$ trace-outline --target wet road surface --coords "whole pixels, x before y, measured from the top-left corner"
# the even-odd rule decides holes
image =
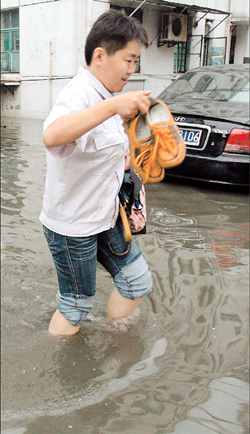
[[[2,330],[2,434],[62,434],[66,433],[83,434],[164,434],[169,433],[194,434],[231,433],[249,433],[249,384],[248,376],[249,318],[249,202],[247,193],[221,189],[164,182],[146,187],[148,216],[147,233],[136,238],[152,271],[154,282],[153,298],[146,297],[132,326],[117,328],[105,319],[105,307],[112,288],[111,278],[102,268],[98,269],[96,302],[89,319],[83,325],[77,335],[66,338],[50,336],[47,331],[49,321],[55,309],[56,275],[39,220],[45,177],[45,152],[41,139],[42,121],[3,118],[1,122],[2,146],[2,217],[1,249],[2,267],[1,284]]]

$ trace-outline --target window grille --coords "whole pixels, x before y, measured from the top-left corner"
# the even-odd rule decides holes
[[[174,72],[177,73],[182,73],[186,72],[186,60],[187,48],[187,44],[186,42],[182,42],[175,45],[174,60]]]

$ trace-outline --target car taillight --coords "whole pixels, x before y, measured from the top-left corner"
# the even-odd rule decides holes
[[[228,152],[241,153],[245,153],[249,154],[250,152],[250,131],[245,129],[238,129],[234,128],[231,132],[229,137],[224,151]]]

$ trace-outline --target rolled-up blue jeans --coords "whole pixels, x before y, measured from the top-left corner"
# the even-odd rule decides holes
[[[84,237],[73,237],[61,235],[50,230],[44,226],[44,233],[48,243],[54,262],[56,268],[59,286],[59,290],[56,297],[58,310],[75,326],[79,326],[85,319],[93,306],[96,290],[96,280],[97,260],[109,272],[113,279],[115,286],[123,297],[133,300],[144,296],[152,290],[152,278],[147,264],[134,240],[132,242],[130,251],[125,256],[117,256],[110,251],[107,245],[109,242],[115,252],[124,252],[126,248],[126,242],[123,230],[122,223],[118,220],[115,227],[101,233],[95,235]]]

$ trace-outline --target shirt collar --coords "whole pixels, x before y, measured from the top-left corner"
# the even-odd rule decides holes
[[[77,74],[85,78],[92,87],[105,99],[110,98],[113,96],[103,85],[99,80],[84,67],[80,66]]]

